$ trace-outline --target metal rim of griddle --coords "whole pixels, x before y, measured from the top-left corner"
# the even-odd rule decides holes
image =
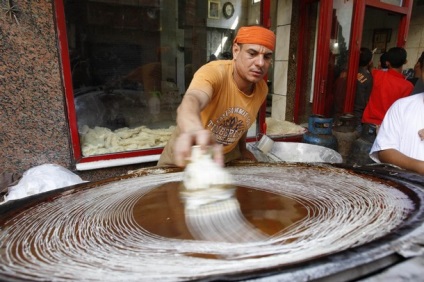
[[[414,235],[408,236],[420,226],[424,229],[424,208],[422,204],[424,200],[424,177],[419,175],[386,165],[370,166],[353,166],[345,164],[337,164],[273,163],[261,163],[246,161],[235,161],[228,166],[238,166],[253,167],[258,166],[267,167],[289,166],[306,167],[329,166],[344,169],[361,177],[366,177],[378,181],[382,181],[396,187],[409,196],[418,207],[395,231],[368,243],[346,250],[303,262],[298,262],[291,265],[285,264],[279,267],[272,267],[264,269],[255,269],[251,271],[245,271],[241,273],[214,275],[197,279],[193,276],[193,279],[205,281],[240,280],[259,279],[267,277],[284,278],[289,274],[300,272],[307,278],[308,271],[315,272],[319,269],[325,269],[329,265],[338,266],[338,272],[325,274],[328,276],[336,276],[341,273],[378,261],[387,260],[386,264],[398,262],[404,258],[397,253],[402,246],[413,241]],[[138,170],[125,175],[106,179],[99,181],[80,184],[51,191],[18,200],[8,202],[0,206],[0,229],[10,219],[34,204],[39,204],[46,201],[52,201],[56,198],[124,179],[146,176],[153,174],[181,172],[182,168],[170,167],[152,167]],[[368,267],[368,272],[375,271],[383,267],[385,263]],[[3,277],[0,273],[0,279],[10,280],[10,277]],[[346,265],[347,257],[352,263]],[[18,278],[13,278],[14,281],[24,281]],[[362,270],[362,275],[368,273]]]
[[[345,272],[350,276],[348,280],[360,278],[406,259],[401,253],[403,246],[410,244],[414,245],[414,239],[417,235],[407,236],[421,226],[419,235],[424,236],[424,195],[424,177],[415,173],[406,171],[394,166],[385,164],[380,164],[360,166],[341,163],[336,164],[322,163],[315,163],[311,164],[301,163],[285,163],[283,162],[270,164],[266,163],[261,163],[262,166],[271,166],[275,165],[292,166],[301,166],[314,167],[323,165],[345,169],[362,177],[366,177],[378,181],[382,181],[393,186],[407,194],[418,208],[405,220],[403,224],[388,234],[365,244],[335,253],[297,263],[290,265],[285,264],[284,266],[271,268],[265,273],[260,269],[244,274],[227,275],[218,277],[214,277],[207,281],[234,280],[246,280],[253,279],[259,282],[261,277],[267,279],[274,276],[275,281],[292,281],[285,276],[290,273],[303,272],[304,274],[298,278],[302,281],[309,276],[308,271],[312,278],[319,268],[323,271],[330,265],[334,268],[338,268],[337,272],[329,273],[317,279],[307,279],[307,281],[342,281],[346,280]],[[259,165],[256,163],[235,161],[233,165],[254,166]],[[361,268],[361,274],[355,278],[355,268]],[[350,264],[345,264],[349,260]]]

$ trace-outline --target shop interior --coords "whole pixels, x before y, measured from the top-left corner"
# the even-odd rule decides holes
[[[69,0],[64,3],[75,109],[82,153],[84,157],[95,155],[110,154],[125,151],[149,149],[164,146],[175,126],[176,109],[181,100],[194,72],[201,66],[211,60],[220,59],[231,59],[231,48],[235,30],[238,26],[259,20],[259,4],[248,1],[238,1],[228,2],[221,6],[221,1],[126,1],[98,0],[82,1]]]

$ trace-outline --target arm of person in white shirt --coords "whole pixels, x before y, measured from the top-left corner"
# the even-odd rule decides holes
[[[395,149],[385,149],[387,150],[382,150],[378,152],[378,157],[381,162],[385,163],[389,163],[400,167],[407,170],[413,171],[420,174],[424,175],[424,161],[421,161],[407,156]]]

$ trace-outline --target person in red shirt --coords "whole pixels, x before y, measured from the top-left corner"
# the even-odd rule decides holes
[[[388,70],[384,71],[376,69],[372,71],[373,79],[373,86],[368,103],[364,111],[362,119],[362,123],[378,127],[380,126],[385,115],[390,106],[398,99],[408,96],[412,93],[414,87],[412,83],[405,79],[405,78],[402,74],[403,65],[407,62],[407,52],[402,47],[392,47],[387,53],[387,62]]]

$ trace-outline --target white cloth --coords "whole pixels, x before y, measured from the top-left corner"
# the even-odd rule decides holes
[[[419,131],[424,128],[424,93],[418,94],[399,99],[390,107],[386,114],[370,152],[370,158],[379,163],[377,152],[382,150],[391,149],[395,149],[407,156],[424,161],[424,141],[421,140],[418,134]]]
[[[86,182],[81,179],[80,176],[61,166],[56,164],[44,164],[31,168],[24,172],[23,176],[18,183],[14,186],[9,187],[8,194],[4,197],[5,201],[0,203],[1,204],[7,201],[23,198],[40,193],[81,183]]]

